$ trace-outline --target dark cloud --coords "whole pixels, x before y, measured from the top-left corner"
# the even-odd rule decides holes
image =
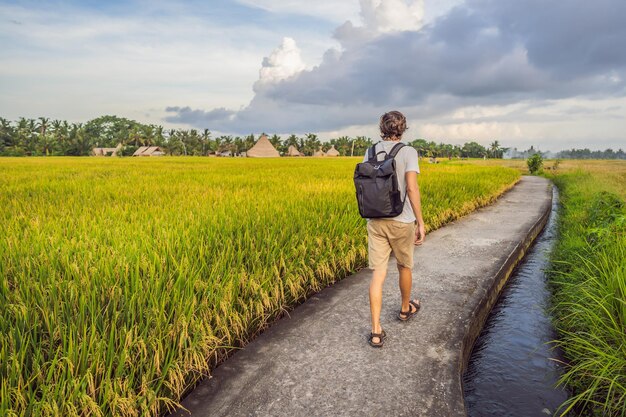
[[[626,38],[626,26],[623,21],[626,17],[626,2],[618,0],[602,0],[591,2],[576,0],[549,2],[540,0],[512,1],[477,0],[470,4],[488,13],[489,20],[496,22],[500,28],[506,31],[508,37],[525,46],[528,51],[529,62],[561,79],[597,75],[612,70],[623,70],[626,63],[626,49],[621,46]]]
[[[226,122],[237,112],[223,108],[218,108],[210,111],[194,110],[187,106],[185,107],[172,106],[166,108],[166,112],[173,113],[175,114],[165,118],[166,121],[174,123],[181,123],[198,124],[202,125],[207,123],[216,122]]]
[[[423,116],[446,112],[469,103],[475,105],[508,104],[524,100],[556,99],[581,96],[624,96],[626,71],[626,24],[626,3],[622,0],[601,0],[594,2],[579,0],[548,1],[542,0],[470,0],[420,30],[367,36],[363,30],[348,23],[338,28],[334,36],[342,43],[343,52],[328,50],[319,66],[259,91],[247,108],[236,112],[221,108],[206,112],[187,108],[168,108],[176,114],[166,120],[201,125],[211,124],[216,130],[242,132],[255,130],[296,131],[328,130],[369,123],[382,111],[391,108],[409,108]]]

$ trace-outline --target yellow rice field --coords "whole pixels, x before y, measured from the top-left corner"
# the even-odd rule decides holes
[[[157,415],[175,406],[180,396],[230,350],[243,345],[281,313],[327,285],[367,265],[365,221],[358,216],[352,177],[357,158],[317,159],[270,159],[266,160],[168,157],[157,159],[52,158],[0,158],[0,416],[134,416]],[[420,182],[425,220],[429,231],[492,201],[519,179],[519,169],[467,164],[422,165]]]

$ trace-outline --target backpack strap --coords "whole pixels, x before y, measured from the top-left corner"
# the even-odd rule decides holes
[[[381,143],[379,142],[370,147],[368,150],[368,160],[371,161],[375,161],[377,158],[377,154],[375,154],[375,148],[378,143]]]
[[[388,158],[391,159],[395,158],[395,157],[400,150],[406,145],[402,143],[399,143],[395,145],[394,146],[389,153]],[[402,200],[403,206],[405,202],[407,197],[408,191],[405,187],[405,194],[403,199]]]
[[[395,145],[394,146],[389,153],[388,156],[389,159],[394,158],[400,150],[402,148],[406,145],[402,143],[399,143]]]

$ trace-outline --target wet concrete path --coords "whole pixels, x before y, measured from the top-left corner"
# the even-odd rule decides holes
[[[196,417],[221,416],[350,416],[357,415],[380,416],[466,416],[461,377],[473,344],[510,273],[544,225],[550,212],[552,194],[549,181],[539,177],[523,177],[521,181],[494,204],[475,212],[428,235],[424,245],[415,249],[413,294],[422,300],[422,308],[418,315],[406,323],[395,319],[400,303],[397,271],[392,260],[384,287],[381,323],[388,336],[382,349],[373,349],[367,342],[370,326],[368,293],[370,272],[365,270],[346,278],[312,297],[214,370],[212,377],[202,382],[181,403]],[[190,416],[189,412],[180,409],[175,416]]]

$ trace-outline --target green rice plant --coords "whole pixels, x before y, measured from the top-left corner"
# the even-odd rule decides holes
[[[562,213],[559,227],[561,236],[552,257],[551,282],[554,288],[554,304],[555,324],[560,337],[556,343],[563,351],[569,362],[567,369],[559,382],[572,388],[574,394],[559,410],[562,416],[569,412],[581,415],[626,416],[626,210],[621,196],[608,191],[620,185],[608,180],[600,171],[574,171],[553,177],[561,191]]]
[[[319,159],[154,158],[47,158],[0,159],[0,389],[0,416],[156,416],[177,406],[182,395],[230,352],[242,346],[285,311],[326,286],[365,266],[367,249],[365,221],[359,217],[351,178],[357,158]],[[518,180],[519,172],[509,168],[443,164],[423,167],[420,182],[426,223],[429,231],[494,200]]]
[[[559,315],[566,321],[566,325],[560,326],[563,336],[557,343],[563,350],[567,357],[574,359],[560,381],[575,388],[575,394],[566,404],[563,411],[568,411],[577,405],[596,410],[601,415],[626,415],[626,301],[626,242],[621,242],[601,250],[590,260],[587,254],[579,256],[579,261],[563,280],[555,279],[555,284],[561,287],[561,291],[572,293],[570,297],[562,299],[556,306],[560,311]]]

